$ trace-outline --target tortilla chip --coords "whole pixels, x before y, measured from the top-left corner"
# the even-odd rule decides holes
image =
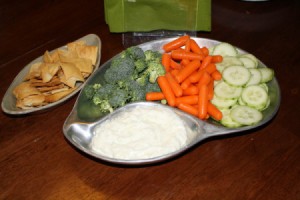
[[[21,108],[26,107],[33,107],[45,105],[45,96],[41,94],[39,95],[33,95],[23,98],[25,99],[19,100],[18,99],[16,106]]]
[[[67,46],[68,50],[76,52],[76,47],[80,45],[85,45],[86,44],[85,41],[79,40],[77,41],[71,42],[67,44]]]
[[[86,73],[91,74],[93,70],[93,68],[92,61],[90,59],[82,58],[67,58],[65,57],[60,59],[62,60],[60,61],[68,63],[73,63],[80,71],[82,74],[83,72]]]
[[[83,58],[89,59],[91,60],[93,65],[97,64],[96,63],[97,58],[98,48],[97,46],[78,45],[77,47],[76,45],[76,50],[78,57]]]
[[[52,81],[44,83],[42,80],[36,79],[30,79],[29,81],[31,84],[31,86],[36,87],[49,87],[58,85],[62,83],[60,79],[56,76],[55,76],[50,80]]]
[[[74,88],[77,81],[81,81],[82,82],[84,81],[84,77],[82,75],[80,71],[74,64],[70,63],[66,63],[62,62],[61,64],[62,70],[64,74],[64,75],[60,77],[62,82],[63,82],[70,87]]]
[[[62,88],[67,87],[63,84],[59,84],[61,85],[50,86],[42,87],[37,87],[38,90],[43,93],[44,92],[52,91],[53,90]]]
[[[60,49],[58,50],[57,50],[60,62],[62,59],[73,58],[78,58],[77,52],[73,51],[62,50]]]
[[[42,63],[40,62],[32,64],[28,73],[25,77],[25,80],[27,80],[35,78],[40,78],[41,76],[41,67]]]
[[[14,88],[13,93],[17,99],[22,99],[29,96],[34,95],[39,95],[41,94],[36,88],[31,86],[30,82],[22,82],[22,83],[18,85],[18,86]]]
[[[68,95],[76,89],[74,88],[70,88],[72,89],[69,89],[65,91],[60,92],[53,94],[45,96],[45,101],[49,103],[52,103],[57,101]]]
[[[41,67],[41,72],[42,72],[41,74],[43,82],[49,82],[54,76],[58,71],[60,68],[60,64],[58,63],[43,63]]]

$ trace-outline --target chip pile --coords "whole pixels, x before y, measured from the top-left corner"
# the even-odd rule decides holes
[[[84,82],[90,75],[93,71],[96,63],[98,50],[98,46],[88,45],[83,41],[76,41],[67,44],[67,50],[57,49],[51,53],[47,50],[42,57],[42,61],[31,65],[30,69],[23,82],[13,89],[13,93],[17,99],[16,106],[22,109],[31,109],[34,107],[44,106],[50,103],[56,102],[71,93],[76,89],[76,82]]]

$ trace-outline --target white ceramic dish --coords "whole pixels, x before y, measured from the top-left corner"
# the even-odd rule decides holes
[[[7,90],[3,98],[1,106],[3,111],[8,114],[15,115],[19,115],[31,113],[35,112],[49,109],[58,105],[64,102],[72,97],[81,90],[84,85],[86,81],[83,83],[77,83],[77,89],[67,96],[56,102],[48,104],[44,106],[34,108],[26,110],[22,109],[16,107],[16,99],[12,92],[13,92],[14,88],[22,82],[23,82],[24,78],[29,71],[32,64],[39,62],[41,62],[43,56],[41,56],[35,59],[24,67],[15,78]],[[98,52],[97,59],[93,73],[94,72],[99,68],[101,57],[101,41],[99,37],[94,34],[90,34],[83,37],[78,39],[78,40],[82,40],[86,42],[87,43],[85,44],[98,46],[99,51]],[[66,49],[66,45],[61,47],[57,49]]]

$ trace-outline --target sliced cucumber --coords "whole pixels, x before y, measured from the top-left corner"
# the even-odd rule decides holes
[[[249,106],[254,108],[258,108],[259,109],[265,107],[265,106],[267,103],[268,99],[268,95],[266,91],[261,87],[257,85],[252,85],[243,89],[241,96],[243,101]]]
[[[238,52],[236,48],[232,45],[228,43],[222,42],[224,43],[221,43],[215,46],[213,51],[213,55],[220,55],[224,57],[225,56],[237,56],[238,54]]]
[[[229,84],[235,86],[242,86],[246,84],[250,79],[251,75],[250,71],[246,68],[242,66],[229,66],[224,69],[222,75],[223,79]]]
[[[245,57],[250,58],[253,62],[254,60],[255,66],[256,69],[258,66],[258,60],[253,54],[247,53],[245,54],[243,54],[239,55],[240,58]]]
[[[239,97],[238,100],[238,104],[241,105],[245,105],[247,104],[243,101],[242,97]]]
[[[261,82],[264,83],[265,83],[272,80],[274,76],[274,71],[272,69],[265,67],[261,67],[263,68],[258,68],[260,71],[262,75],[262,79]]]
[[[232,119],[230,115],[231,111],[230,109],[220,109],[221,113],[222,111],[222,115],[223,115],[221,120],[220,123],[226,127],[231,128],[236,128],[242,126],[241,124],[233,120]]]
[[[234,65],[243,65],[243,63],[238,57],[234,56],[224,56],[223,59],[224,60],[220,63],[216,63],[216,66],[219,71],[222,72],[226,67]]]
[[[257,66],[255,62],[251,59],[247,57],[242,57],[238,58],[240,59],[244,66],[244,67],[249,68],[256,68]]]
[[[226,99],[237,99],[241,94],[243,89],[240,87],[235,87],[230,85],[223,81],[216,85],[214,90],[215,94],[216,95],[221,98]]]
[[[261,112],[253,108],[247,106],[243,106],[239,105],[241,106],[237,106],[231,109],[230,116],[232,119],[234,121],[240,124],[245,125],[253,125],[257,123],[262,120],[263,116]]]
[[[246,86],[252,85],[256,85],[260,84],[262,77],[261,72],[256,68],[250,68],[249,70],[251,74],[250,80],[247,82]]]
[[[214,94],[213,100],[212,98],[211,103],[215,105],[216,107],[221,108],[229,108],[237,103],[237,99],[224,99],[219,97],[215,95]]]
[[[259,86],[266,90],[267,94],[269,89],[266,83],[262,83],[257,86]]]

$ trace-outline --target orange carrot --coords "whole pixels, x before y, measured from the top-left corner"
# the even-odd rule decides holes
[[[198,83],[198,85],[199,89],[201,85],[208,85],[208,84],[211,80],[211,76],[205,71],[201,77]]]
[[[191,95],[195,95],[199,93],[199,91],[198,87],[194,85],[190,85],[188,88],[183,90],[183,96]]]
[[[203,53],[201,49],[198,44],[197,44],[195,40],[191,39],[190,40],[190,50],[195,53],[203,55]]]
[[[210,74],[211,74],[215,71],[217,70],[216,65],[213,63],[211,63],[207,65],[204,69],[204,70]]]
[[[177,69],[171,69],[170,73],[175,77],[179,72],[179,70]]]
[[[149,92],[147,93],[146,94],[146,100],[149,101],[153,101],[165,99],[165,97],[163,93],[161,92]]]
[[[211,75],[214,80],[221,80],[222,78],[222,74],[217,70],[215,71],[211,74]]]
[[[171,41],[172,42],[169,42],[164,45],[163,44],[163,48],[165,52],[169,52],[173,50],[177,49],[185,45],[187,40],[191,37],[187,35],[183,35],[185,36],[182,36],[176,39]]]
[[[179,63],[175,62],[173,59],[170,59],[170,67],[173,69],[181,69],[182,67]]]
[[[208,98],[209,100],[213,99],[214,93],[214,81],[215,80],[211,79],[207,86],[208,86]]]
[[[207,107],[207,111],[210,116],[216,120],[218,120],[218,121],[222,119],[223,116],[221,111],[210,102],[208,102]]]
[[[187,52],[190,52],[190,40],[189,38],[186,42],[185,47],[185,49],[183,49]],[[187,59],[182,59],[181,64],[183,65],[187,65],[190,61]]]
[[[200,61],[198,60],[194,60],[191,62],[182,69],[179,72],[175,77],[179,84],[180,83],[182,82],[190,75],[200,67]]]
[[[212,62],[215,63],[219,63],[223,61],[223,57],[220,55],[213,55],[212,58]]]
[[[189,60],[203,60],[204,56],[200,54],[190,52],[186,52],[183,50],[175,50],[171,52],[171,57],[176,60],[188,59]]]
[[[212,57],[213,56],[206,56],[203,60],[201,64],[200,70],[201,69],[203,69],[207,67],[207,65],[211,63]]]
[[[207,85],[200,85],[199,92],[198,109],[199,115],[197,116],[201,119],[205,119],[207,114],[208,97],[208,90]]]
[[[193,107],[193,106],[188,104],[180,103],[177,107],[181,110],[195,116],[198,116],[198,112],[197,108]]]
[[[201,71],[197,71],[192,74],[189,76],[189,81],[190,79],[191,83],[197,83],[200,79],[202,75],[205,71],[203,70],[199,70]]]
[[[183,89],[187,89],[191,84],[191,80],[190,82],[189,78],[186,78],[181,84],[181,88]]]
[[[170,66],[171,58],[170,54],[164,53],[162,55],[162,64],[167,72],[170,71]]]
[[[188,105],[193,105],[198,103],[198,97],[199,99],[198,95],[191,95],[189,96],[185,96],[176,98],[176,105],[179,105],[181,103],[190,104]]]
[[[187,59],[182,59],[180,63],[180,64],[184,66],[187,65],[190,61]]]
[[[175,96],[178,97],[182,96],[183,92],[183,90],[180,85],[173,77],[171,74],[172,73],[167,72],[165,75],[166,78],[170,85]]]
[[[175,106],[175,96],[169,83],[166,77],[164,76],[159,76],[157,79],[158,84],[167,101],[168,105],[173,106]]]
[[[207,47],[202,47],[201,50],[204,56],[208,56],[209,55],[209,51]]]

